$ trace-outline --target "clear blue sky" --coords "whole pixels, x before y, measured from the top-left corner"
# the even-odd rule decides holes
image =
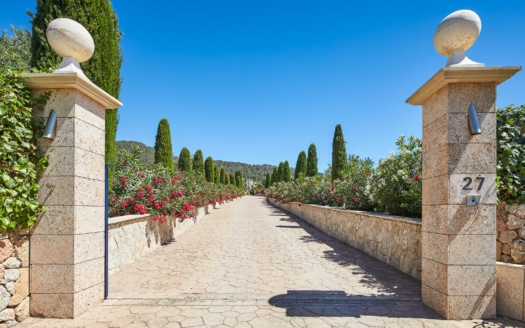
[[[299,153],[312,143],[316,144],[320,172],[324,171],[331,161],[331,144],[336,123],[342,125],[348,153],[371,158],[376,162],[395,149],[395,141],[400,134],[421,136],[421,108],[405,104],[406,99],[446,63],[446,59],[435,51],[432,40],[435,29],[443,18],[455,10],[468,9],[476,11],[483,22],[479,39],[467,53],[470,59],[492,66],[522,66],[525,62],[525,1],[381,1],[239,0],[145,1],[113,0],[123,35],[121,44],[124,60],[121,75],[123,79],[120,98],[124,105],[119,111],[120,119],[116,140],[136,140],[153,147],[159,119],[167,118],[170,124],[174,154],[178,155],[183,146],[193,154],[197,149],[217,160],[276,165],[287,160],[294,168]],[[0,12],[0,28],[5,29],[10,25],[31,27],[25,10],[35,8],[35,0],[12,0],[4,3]],[[525,104],[525,71],[520,73],[498,87],[498,107]]]

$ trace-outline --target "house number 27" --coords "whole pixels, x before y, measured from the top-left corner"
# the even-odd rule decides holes
[[[473,190],[473,185],[472,187],[473,179],[470,177],[466,177],[462,180],[467,183],[464,185],[462,189],[465,190]],[[479,191],[480,191],[483,185],[485,178],[483,177],[477,177],[473,180],[480,181],[476,190]]]

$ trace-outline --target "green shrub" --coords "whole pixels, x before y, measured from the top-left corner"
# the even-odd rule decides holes
[[[422,207],[421,169],[422,161],[422,157],[421,140],[410,135],[407,141],[404,136],[400,136],[396,142],[398,149],[398,153],[391,153],[389,157],[382,159],[378,165],[370,181],[370,193],[377,204],[377,207],[380,212],[396,215],[412,217],[421,217]]]
[[[38,201],[39,186],[37,182],[37,173],[47,167],[47,158],[39,152],[36,146],[36,137],[43,127],[42,122],[32,118],[32,106],[41,110],[49,97],[49,93],[44,93],[38,99],[33,99],[30,92],[26,87],[25,82],[15,75],[8,76],[0,75],[0,206],[0,230],[9,232],[15,229],[24,229],[33,225],[44,209]]]
[[[504,201],[508,203],[523,203],[525,200],[525,105],[518,107],[513,107],[512,105],[497,111],[497,177],[496,181],[498,189],[497,192],[499,202]]]

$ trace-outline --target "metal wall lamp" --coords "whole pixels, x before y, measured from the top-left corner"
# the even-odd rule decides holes
[[[45,138],[49,139],[53,139],[55,138],[56,130],[56,126],[57,118],[55,110],[51,110],[48,117],[45,128],[44,133],[42,137]]]
[[[469,107],[468,114],[470,133],[473,135],[481,134],[482,130],[479,121],[476,108],[474,104],[471,103]]]

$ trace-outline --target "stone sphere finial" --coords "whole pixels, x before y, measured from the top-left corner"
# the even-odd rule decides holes
[[[89,32],[79,23],[73,20],[66,18],[57,18],[50,23],[47,28],[46,34],[49,44],[56,53],[63,58],[62,62],[55,72],[77,72],[84,75],[80,67],[79,63],[89,60],[94,52],[94,42]]]
[[[483,64],[472,61],[465,55],[465,51],[469,49],[476,41],[481,31],[481,21],[479,17],[474,11],[468,10],[458,10],[445,17],[438,26],[435,32],[433,41],[435,49],[442,55],[448,56],[446,67],[453,66],[484,66]]]

